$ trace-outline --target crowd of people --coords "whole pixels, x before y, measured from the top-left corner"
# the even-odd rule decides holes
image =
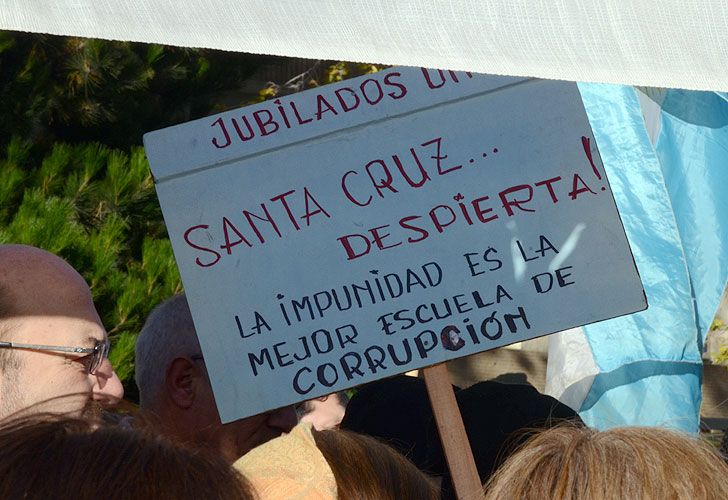
[[[136,343],[135,377],[140,397],[139,410],[123,402],[123,387],[109,361],[109,339],[94,306],[88,284],[66,261],[44,250],[21,245],[0,245],[0,498],[221,499],[435,499],[456,497],[423,380],[402,375],[364,385],[352,397],[336,394],[224,424],[220,420],[205,363],[185,295],[176,295],[156,307],[145,323]],[[573,410],[528,385],[511,385],[487,380],[455,392],[485,495],[489,499],[597,499],[728,498],[728,466],[717,451],[696,437],[664,429],[627,427],[603,431],[586,428]]]

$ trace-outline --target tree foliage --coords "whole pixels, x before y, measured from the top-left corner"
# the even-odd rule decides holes
[[[0,243],[22,243],[41,247],[63,257],[86,278],[91,287],[96,306],[112,340],[111,360],[131,400],[137,397],[133,381],[134,341],[152,307],[182,289],[146,158],[140,145],[143,133],[246,104],[251,100],[260,101],[378,70],[375,66],[349,63],[312,61],[309,69],[293,77],[285,77],[282,83],[270,82],[256,95],[244,90],[247,78],[262,66],[281,59],[227,52],[0,31],[0,150]]]
[[[37,145],[49,146],[56,140],[71,142],[94,141],[116,147],[141,144],[142,133],[221,111],[220,93],[238,88],[252,73],[271,58],[267,57],[210,50],[169,47],[160,45],[8,32],[0,32],[0,94],[3,104],[0,108],[0,137],[8,139],[11,135],[19,135]]]
[[[354,63],[339,61],[312,61],[311,66],[305,71],[290,78],[283,82],[270,81],[260,90],[256,102],[260,102],[281,96],[332,83],[379,71],[382,67],[366,63]]]
[[[96,143],[73,145],[58,143],[38,162],[33,161],[30,144],[14,137],[0,158],[0,177],[6,180],[0,184],[0,243],[22,243],[40,247],[62,256],[81,272],[91,287],[95,303],[114,345],[111,358],[119,376],[129,388],[133,369],[133,347],[135,338],[152,307],[182,289],[180,279],[159,209],[149,168],[142,149],[136,146],[128,153]]]

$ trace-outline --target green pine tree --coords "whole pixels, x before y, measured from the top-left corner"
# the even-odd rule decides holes
[[[152,308],[182,288],[144,152],[140,146],[143,133],[243,105],[249,101],[245,80],[263,64],[281,59],[227,52],[0,31],[0,142],[0,243],[23,243],[41,247],[61,256],[82,273],[91,287],[96,306],[112,340],[111,359],[130,399],[135,400],[137,393],[133,380],[135,338]],[[271,83],[259,92],[258,101],[376,71],[376,66],[338,62],[312,62],[308,70],[279,84]]]
[[[30,144],[14,137],[0,157],[0,213],[0,243],[22,243],[41,247],[61,256],[82,273],[91,287],[95,303],[112,340],[111,359],[132,400],[137,393],[133,383],[133,361],[134,341],[146,317],[155,305],[182,289],[180,279],[158,205],[148,164],[141,148],[133,146],[128,153],[95,143],[74,145],[56,143],[48,154],[38,161],[34,160]]]
[[[18,135],[38,145],[49,148],[57,140],[73,143],[95,141],[114,147],[140,146],[143,133],[211,114],[240,104],[234,101],[230,103],[226,92],[239,90],[249,76],[263,64],[272,61],[272,57],[210,50],[181,48],[158,45],[0,31],[0,127],[0,146],[13,135]]]
[[[267,83],[259,92],[257,98],[252,102],[261,102],[308,89],[317,87],[372,73],[379,71],[385,67],[366,63],[355,63],[339,61],[312,61],[310,67],[305,71],[281,83],[273,81]]]

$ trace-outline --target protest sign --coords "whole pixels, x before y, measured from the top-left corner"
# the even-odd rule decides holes
[[[169,234],[188,297],[221,417],[225,422],[403,372],[550,333],[645,309],[646,301],[576,84],[413,68],[391,68],[378,73],[216,115],[145,135],[145,144]]]

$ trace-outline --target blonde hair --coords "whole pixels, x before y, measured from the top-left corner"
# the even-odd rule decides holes
[[[572,500],[582,499],[605,500],[638,499],[643,500],[728,498],[728,467],[716,450],[696,437],[662,428],[626,427],[602,431],[571,425],[564,425],[540,432],[531,438],[499,468],[485,485],[486,499],[515,500],[543,499]]]
[[[390,446],[372,437],[345,430],[312,431],[317,446],[332,470],[337,486],[338,498],[343,499],[372,500],[438,500],[439,492],[429,477],[406,458]]]

